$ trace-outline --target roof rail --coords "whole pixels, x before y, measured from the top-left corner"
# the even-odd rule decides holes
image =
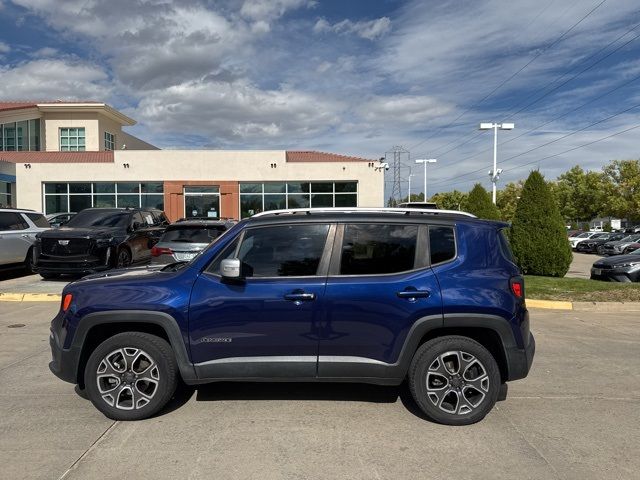
[[[360,207],[346,208],[335,207],[331,208],[303,208],[293,209],[271,210],[266,211],[255,214],[251,218],[272,215],[298,214],[333,213],[349,213],[353,214],[364,213],[390,213],[410,215],[413,214],[446,215],[460,215],[472,218],[476,218],[476,216],[470,213],[461,211],[453,210],[429,209],[405,208],[396,208],[386,207],[376,208]]]

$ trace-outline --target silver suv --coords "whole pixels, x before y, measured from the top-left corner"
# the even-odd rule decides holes
[[[32,249],[37,233],[41,232],[50,228],[50,224],[42,214],[31,210],[13,209],[0,209],[0,268],[24,264],[28,270],[32,270],[33,262]]]

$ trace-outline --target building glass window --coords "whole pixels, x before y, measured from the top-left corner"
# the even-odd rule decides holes
[[[6,208],[12,206],[12,196],[11,183],[0,181],[0,208]]]
[[[124,208],[128,207],[135,208],[153,208],[164,209],[163,182],[146,182],[142,183],[132,182],[98,182],[94,183],[84,182],[75,182],[63,183],[47,182],[43,184],[45,214],[71,211],[78,212],[83,209],[92,207],[107,208]]]
[[[104,132],[104,146],[105,150],[114,150],[115,148],[115,135],[108,132]]]
[[[40,151],[40,119],[30,120],[0,124],[0,151]]]
[[[241,183],[239,187],[240,193],[240,212],[242,219],[263,211],[290,208],[319,208],[342,207],[357,207],[357,181],[337,182],[324,181],[326,182],[286,182]]]
[[[85,127],[76,128],[78,127],[72,127],[70,128],[60,128],[60,151],[85,151]]]
[[[189,218],[198,217],[218,218],[221,216],[220,207],[220,195],[218,186],[184,186],[184,193],[185,217]]]

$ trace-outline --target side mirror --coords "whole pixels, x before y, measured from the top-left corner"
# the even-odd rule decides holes
[[[225,259],[221,261],[220,272],[223,278],[232,279],[241,279],[241,261],[237,258],[232,258],[230,259]]]

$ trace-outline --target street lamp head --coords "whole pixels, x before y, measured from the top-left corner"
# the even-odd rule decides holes
[[[479,128],[481,130],[489,130],[494,128],[494,124],[492,123],[480,123]]]
[[[500,125],[500,129],[503,130],[510,130],[514,129],[515,126],[514,123],[503,123]]]
[[[416,158],[415,163],[420,164],[432,163],[436,163],[437,161],[437,159],[417,159]]]

